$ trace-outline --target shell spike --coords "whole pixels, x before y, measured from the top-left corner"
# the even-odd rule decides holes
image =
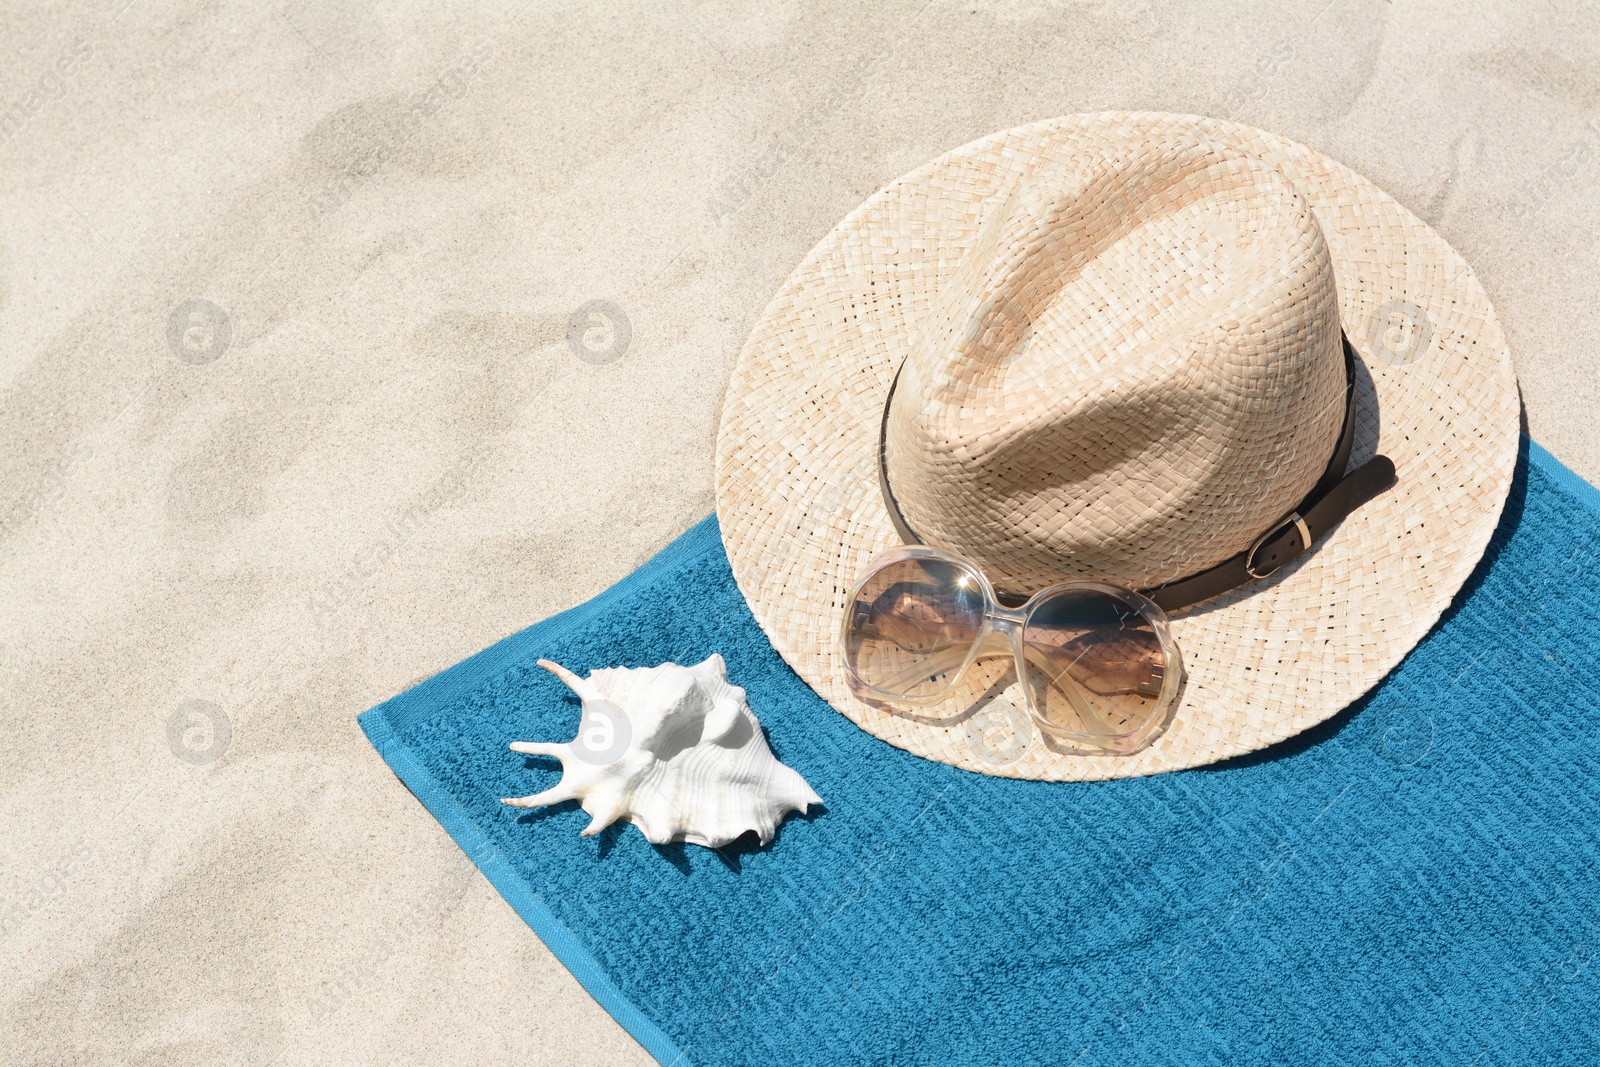
[[[570,757],[571,749],[570,743],[552,743],[524,742],[516,741],[509,744],[510,750],[521,754],[553,757],[564,761]]]
[[[596,835],[616,821],[622,813],[620,805],[615,804],[597,811],[585,808],[592,816],[590,823],[581,832],[582,836],[591,837]]]
[[[539,793],[519,798],[503,798],[502,803],[509,806],[532,808],[554,804],[577,798],[577,794],[563,781],[556,785]]]
[[[581,678],[563,666],[548,660],[539,659],[537,665],[557,676],[585,702],[606,699],[591,680]]]

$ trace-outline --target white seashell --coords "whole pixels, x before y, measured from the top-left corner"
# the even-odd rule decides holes
[[[681,841],[717,848],[752,830],[767,844],[788,812],[822,802],[800,774],[775,759],[742,688],[727,683],[725,661],[717,654],[690,668],[669,662],[653,668],[596,669],[585,681],[559,665],[541,659],[538,664],[561,678],[583,701],[578,736],[570,743],[511,742],[512,752],[557,757],[563,764],[562,780],[550,789],[527,797],[504,799],[509,806],[538,807],[576,798],[593,818],[582,834],[590,837],[620,818],[635,824],[652,844]]]

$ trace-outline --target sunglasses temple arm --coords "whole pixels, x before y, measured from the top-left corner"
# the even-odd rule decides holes
[[[1037,703],[1027,685],[1026,671],[1038,671],[1052,684],[1056,684],[1065,694],[1069,702],[1085,724],[1107,725],[1103,715],[1094,709],[1081,687],[1071,675],[1069,671],[1063,670],[1059,676],[1053,675],[1043,667],[1028,664],[1024,644],[1019,641],[1015,654],[1019,676],[1030,705]],[[1036,712],[1042,715],[1042,708]]]
[[[966,661],[968,653],[964,651],[958,654],[952,652],[943,657],[914,666],[873,687],[886,692],[903,693],[905,687],[914,686],[936,675],[959,670]]]

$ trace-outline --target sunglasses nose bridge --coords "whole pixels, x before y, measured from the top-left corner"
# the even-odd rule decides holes
[[[986,613],[985,634],[979,648],[980,658],[992,655],[1011,655],[1016,647],[1022,630],[1022,613],[996,606]]]
[[[1010,608],[991,602],[987,607],[986,616],[991,626],[1009,632],[1020,632],[1025,619],[1025,612],[1022,607]]]

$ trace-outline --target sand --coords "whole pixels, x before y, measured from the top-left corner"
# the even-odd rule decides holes
[[[355,715],[505,635],[598,593],[709,511],[718,402],[734,355],[768,295],[833,223],[879,186],[936,154],[996,129],[1071,111],[1148,108],[1234,117],[1310,143],[1367,174],[1447,237],[1479,272],[1513,344],[1532,435],[1590,481],[1600,481],[1596,279],[1600,276],[1600,15],[1576,6],[1330,3],[1172,8],[1154,3],[845,6],[255,5],[6,6],[0,91],[0,839],[0,1057],[10,1064],[234,1063],[637,1064],[649,1059],[565,972],[380,761],[357,729]]]

